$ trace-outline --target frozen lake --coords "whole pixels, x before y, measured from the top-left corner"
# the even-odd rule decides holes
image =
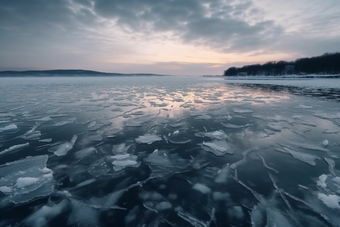
[[[172,77],[133,77],[99,78],[84,77],[80,78],[0,78],[0,226],[203,226],[242,226],[267,227],[312,226],[340,226],[340,105],[339,79],[307,80],[303,82],[237,81],[227,81],[222,78]]]

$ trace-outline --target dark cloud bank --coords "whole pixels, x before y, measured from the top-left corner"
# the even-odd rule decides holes
[[[318,54],[332,50],[336,45],[340,44],[340,38],[323,34],[316,37],[307,37],[303,34],[286,34],[284,27],[278,25],[273,21],[261,19],[261,12],[251,1],[205,0],[96,0],[92,1],[82,0],[2,0],[0,7],[0,47],[1,51],[0,60],[6,62],[7,56],[15,56],[19,51],[22,55],[29,54],[33,51],[42,54],[44,50],[59,52],[60,47],[56,44],[71,43],[76,46],[81,44],[91,46],[91,39],[87,44],[86,35],[97,36],[90,33],[107,25],[106,21],[110,21],[128,33],[142,35],[147,38],[149,34],[166,33],[169,37],[177,40],[185,44],[205,46],[223,53],[240,53],[260,51],[271,52],[289,52],[302,54]]]

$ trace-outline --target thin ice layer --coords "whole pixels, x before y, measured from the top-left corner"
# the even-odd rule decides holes
[[[199,132],[195,133],[195,136],[200,137],[209,137],[210,139],[223,140],[227,139],[229,138],[226,133],[222,130],[217,130],[219,131],[205,132]]]
[[[42,155],[40,156],[28,157],[25,159],[4,164],[0,166],[0,190],[9,197],[9,200],[14,203],[22,203],[30,201],[38,197],[46,196],[52,193],[54,189],[53,180],[53,173],[51,169],[46,168],[46,163],[49,155]]]
[[[226,141],[214,140],[210,142],[203,142],[203,144],[201,146],[204,150],[212,153],[216,155],[217,156],[222,156],[226,154],[234,154],[234,150],[228,145]]]
[[[21,149],[29,146],[29,143],[24,143],[26,144],[20,144],[12,146],[11,147],[0,152],[0,155],[2,155],[6,153],[12,152],[13,151],[17,151]]]
[[[140,162],[137,161],[137,156],[128,154],[121,154],[117,155],[110,157],[115,160],[112,162],[114,170],[117,171],[121,170],[128,167],[138,167],[140,166]]]
[[[65,199],[63,200],[57,204],[53,204],[49,206],[45,205],[43,206],[32,214],[26,219],[25,224],[29,226],[40,227],[49,226],[50,221],[58,216],[67,209],[68,203],[69,202]]]
[[[170,154],[166,151],[162,150],[155,150],[154,152],[150,154],[147,158],[144,159],[145,163],[148,165],[152,172],[151,177],[158,177],[176,174],[177,173],[185,172],[192,169],[195,163],[189,163],[188,160],[183,159],[176,154]]]
[[[17,125],[13,124],[11,124],[0,128],[0,132],[6,131],[15,130],[18,128]]]
[[[215,182],[218,183],[222,184],[222,183],[226,184],[227,182],[230,169],[230,167],[229,162],[227,165],[220,170],[219,171],[215,178]]]
[[[145,143],[147,144],[151,144],[157,141],[161,141],[163,139],[159,136],[154,134],[146,134],[142,136],[140,136],[136,139],[134,140],[138,143],[142,143],[141,144]]]
[[[250,124],[242,125],[238,125],[227,123],[221,123],[224,127],[232,129],[239,129],[244,128],[251,127],[254,125]]]
[[[54,152],[54,154],[58,156],[62,156],[66,155],[68,151],[70,151],[73,147],[77,139],[77,138],[76,134],[75,137],[74,135],[70,142],[66,142],[58,146],[50,148],[49,150],[50,152]]]
[[[292,155],[294,158],[313,166],[316,165],[315,160],[320,158],[314,155],[298,152],[295,151],[286,147],[284,147],[284,150],[280,149],[276,149],[276,150],[284,153],[288,153]]]

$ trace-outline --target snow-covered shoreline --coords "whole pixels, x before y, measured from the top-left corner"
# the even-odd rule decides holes
[[[312,74],[300,75],[295,74],[291,75],[281,75],[273,76],[275,75],[269,76],[262,75],[248,76],[225,76],[223,77],[227,80],[273,80],[278,79],[276,80],[293,79],[306,79],[321,78],[325,79],[328,78],[332,79],[336,78],[340,78],[340,75],[336,74],[323,74],[325,75],[319,74]]]

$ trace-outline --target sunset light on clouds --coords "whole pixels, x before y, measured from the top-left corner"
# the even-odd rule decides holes
[[[319,1],[313,0],[287,1],[253,0],[165,0],[161,1],[147,0],[34,0],[30,1],[16,0],[2,0],[0,7],[0,70],[53,69],[64,69],[77,68],[109,72],[132,73],[153,73],[177,75],[199,75],[206,74],[221,75],[227,67],[277,60],[293,60],[297,58],[337,51],[340,43],[340,2],[336,0]]]

